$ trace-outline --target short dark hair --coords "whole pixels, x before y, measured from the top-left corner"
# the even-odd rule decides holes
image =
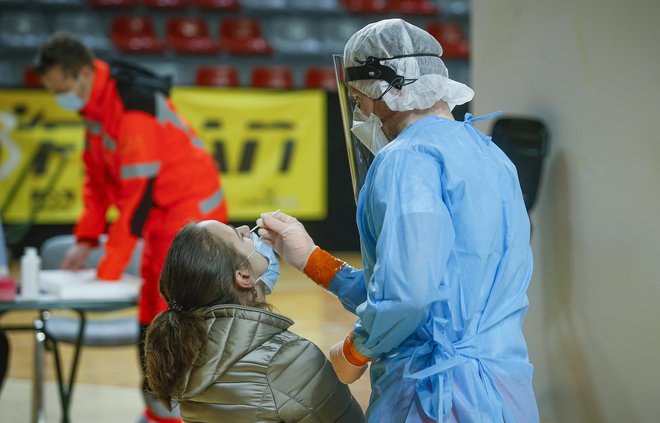
[[[63,71],[66,75],[74,77],[78,74],[81,68],[86,65],[92,67],[95,56],[90,49],[85,46],[77,37],[65,32],[57,32],[48,38],[42,45],[36,55],[33,62],[33,67],[37,74],[42,75],[54,66],[61,65]]]

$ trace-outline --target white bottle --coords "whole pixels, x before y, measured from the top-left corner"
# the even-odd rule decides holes
[[[40,273],[41,260],[37,252],[37,248],[33,247],[26,247],[25,252],[21,259],[21,297],[25,299],[36,299],[39,294],[39,271]]]

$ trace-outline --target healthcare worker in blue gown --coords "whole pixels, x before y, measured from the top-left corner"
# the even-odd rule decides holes
[[[456,105],[472,100],[473,90],[448,78],[440,44],[428,33],[398,18],[369,24],[351,37],[344,50],[343,71],[355,106],[352,131],[375,156],[369,166],[357,199],[357,224],[360,234],[363,269],[356,270],[318,247],[296,219],[283,213],[261,215],[259,234],[288,262],[336,295],[347,310],[358,316],[351,334],[330,349],[329,356],[342,382],[351,384],[370,366],[372,390],[367,416],[369,422],[537,422],[539,418],[532,386],[532,369],[521,327],[528,304],[526,293],[532,272],[529,223],[514,165],[492,141],[472,125],[477,119],[468,114],[463,122],[455,121],[450,111]]]

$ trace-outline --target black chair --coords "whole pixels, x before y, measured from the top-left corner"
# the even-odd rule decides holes
[[[526,208],[529,213],[535,203],[539,186],[543,162],[549,148],[549,133],[546,127],[541,121],[530,118],[505,117],[497,120],[494,124],[492,130],[492,141],[497,144],[516,166]]]

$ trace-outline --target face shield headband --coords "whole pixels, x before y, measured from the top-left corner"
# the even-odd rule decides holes
[[[407,79],[403,76],[398,74],[391,68],[379,62],[396,59],[414,57],[424,57],[422,56],[442,58],[440,55],[431,53],[419,53],[415,54],[401,55],[386,58],[378,58],[370,56],[364,61],[355,58],[354,60],[362,65],[346,68],[345,73],[346,82],[362,80],[383,80],[389,84],[388,88],[376,100],[382,100],[383,96],[392,88],[400,90],[403,86],[408,85],[416,81],[418,79]]]

